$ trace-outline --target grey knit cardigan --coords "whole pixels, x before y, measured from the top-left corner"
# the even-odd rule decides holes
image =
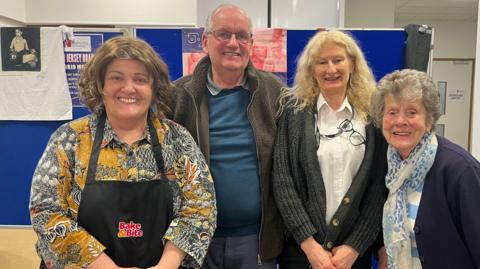
[[[315,133],[315,120],[313,106],[296,113],[292,107],[286,107],[280,117],[274,150],[273,179],[274,196],[287,230],[287,236],[292,236],[299,244],[308,237],[312,236],[328,250],[343,244],[349,245],[359,252],[360,256],[374,243],[381,229],[382,213],[387,192],[384,181],[387,168],[386,157],[387,145],[380,131],[371,125],[366,125],[366,148],[364,158],[360,167],[340,205],[333,217],[331,222],[328,226],[325,219],[326,211],[326,201],[324,184],[316,152]]]

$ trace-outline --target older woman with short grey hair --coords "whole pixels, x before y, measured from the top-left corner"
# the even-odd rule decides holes
[[[374,93],[372,97],[372,103],[376,104],[372,108],[372,114],[377,123],[377,127],[381,128],[382,126],[383,113],[385,105],[385,96],[389,94],[397,98],[404,99],[413,99],[420,98],[427,112],[427,121],[433,128],[440,116],[439,98],[438,91],[432,81],[428,77],[426,73],[417,71],[412,69],[404,69],[404,70],[391,73],[390,75],[383,78],[377,88],[377,92]]]
[[[388,74],[379,82],[378,89],[372,96],[372,110],[377,126],[381,128],[389,146],[387,154],[388,170],[386,177],[386,185],[390,192],[384,207],[383,222],[383,230],[385,246],[388,259],[388,268],[424,268],[480,268],[480,215],[477,208],[480,203],[480,163],[465,150],[447,139],[436,135],[433,128],[439,117],[439,96],[433,81],[423,72],[406,69]]]

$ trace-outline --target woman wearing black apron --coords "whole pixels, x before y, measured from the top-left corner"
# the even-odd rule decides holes
[[[32,225],[38,236],[37,251],[42,259],[41,268],[160,268],[200,267],[215,229],[216,211],[213,183],[203,156],[187,131],[182,127],[164,118],[169,111],[170,87],[166,65],[158,57],[150,46],[141,40],[121,37],[109,40],[97,50],[96,55],[87,63],[79,81],[80,97],[93,114],[65,124],[53,134],[35,172],[32,184],[30,206]]]

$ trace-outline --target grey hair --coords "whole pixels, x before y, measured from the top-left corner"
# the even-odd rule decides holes
[[[435,124],[440,116],[439,94],[435,85],[425,72],[423,72],[411,69],[405,69],[401,70],[398,70],[384,76],[378,83],[377,90],[371,96],[372,113],[376,126],[380,128],[382,127],[383,118],[385,106],[385,97],[390,94],[395,100],[412,101],[420,100],[426,111],[426,123],[431,126],[431,130],[435,130]]]
[[[222,4],[218,6],[207,16],[205,26],[205,32],[209,32],[212,31],[212,20],[215,14],[221,10],[221,9],[228,8],[232,8],[240,10],[245,16],[248,20],[249,24],[249,29],[250,33],[253,33],[253,25],[250,16],[241,8],[235,5],[231,4]]]

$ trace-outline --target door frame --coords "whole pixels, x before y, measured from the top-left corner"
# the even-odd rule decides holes
[[[467,139],[468,151],[471,152],[472,142],[471,135],[472,137],[472,130],[473,104],[474,91],[475,69],[475,58],[433,58],[432,65],[433,68],[433,62],[436,61],[467,61],[472,63],[472,67],[471,82],[470,106],[469,112],[468,137]],[[432,71],[435,72],[435,70]]]

